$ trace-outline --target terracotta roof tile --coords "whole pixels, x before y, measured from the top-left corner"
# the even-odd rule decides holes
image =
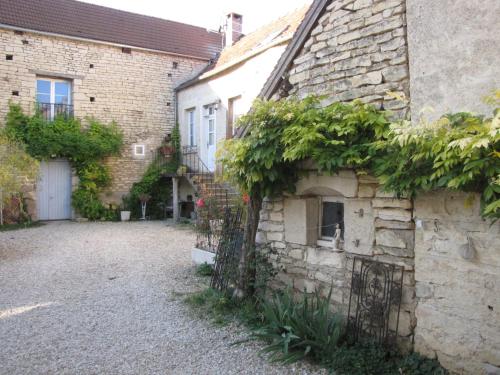
[[[114,43],[196,57],[207,60],[212,58],[221,50],[222,38],[221,34],[203,28],[181,23],[113,9],[72,0],[0,0],[0,24],[33,30]]]

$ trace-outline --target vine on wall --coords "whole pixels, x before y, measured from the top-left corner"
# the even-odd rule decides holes
[[[166,141],[172,152],[168,159],[160,154],[156,158],[147,168],[140,181],[134,183],[128,195],[123,198],[123,207],[130,210],[133,218],[141,218],[140,205],[140,197],[146,195],[150,197],[147,206],[147,217],[153,219],[164,219],[166,215],[166,207],[172,205],[172,189],[171,178],[165,175],[175,174],[181,162],[181,142],[179,126],[177,123],[172,130],[170,141]]]
[[[7,118],[5,131],[10,138],[24,144],[28,153],[33,157],[39,160],[47,160],[53,158],[65,158],[69,160],[74,168],[79,179],[79,186],[74,192],[72,198],[72,205],[79,214],[91,220],[104,219],[114,219],[116,214],[114,210],[107,207],[101,202],[99,195],[105,187],[109,186],[110,178],[108,169],[103,160],[108,156],[118,155],[123,143],[123,135],[115,123],[107,125],[101,123],[94,119],[88,119],[88,126],[83,126],[78,119],[59,116],[52,121],[47,121],[38,113],[32,116],[25,115],[19,105],[11,104]]]
[[[394,192],[398,196],[414,197],[420,192],[446,188],[481,193],[482,215],[495,220],[500,217],[500,91],[489,100],[497,107],[490,118],[469,113],[446,114],[434,122],[424,122],[414,125],[408,121],[390,122],[390,112],[381,110],[357,100],[350,103],[335,103],[321,108],[319,98],[311,97],[301,100],[290,98],[274,101],[257,100],[250,113],[240,118],[239,125],[249,130],[244,138],[227,140],[219,155],[224,168],[224,174],[250,196],[245,236],[245,243],[240,264],[241,273],[252,269],[251,249],[255,246],[255,236],[259,220],[259,212],[263,197],[271,197],[286,192],[293,193],[298,179],[299,162],[309,159],[315,161],[320,171],[332,174],[343,168],[353,169],[362,174],[369,173],[377,177],[385,190]]]

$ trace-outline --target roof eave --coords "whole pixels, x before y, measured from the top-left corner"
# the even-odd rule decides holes
[[[33,33],[41,35],[48,36],[64,38],[72,40],[79,41],[94,43],[123,48],[130,48],[141,51],[157,53],[187,58],[200,60],[209,62],[210,58],[206,57],[197,56],[161,50],[147,48],[133,45],[129,45],[120,43],[110,42],[102,40],[87,38],[79,37],[70,35],[43,31],[32,29],[11,25],[0,23],[0,28],[16,31],[20,31]]]
[[[331,0],[314,0],[313,4],[312,4],[290,42],[272,72],[269,78],[264,85],[258,97],[266,100],[270,100],[281,84],[284,78],[286,72],[292,64],[296,56],[300,51],[307,40],[311,31],[319,17],[321,16]],[[243,127],[238,129],[237,133],[235,135],[236,138],[244,137],[247,133],[249,127]]]
[[[202,83],[234,67],[235,66],[247,61],[261,54],[274,47],[284,44],[288,42],[292,39],[292,36],[288,36],[277,40],[267,45],[255,50],[253,50],[243,55],[239,58],[222,65],[221,67],[208,71],[204,70],[197,76],[177,86],[175,90],[178,91],[187,88],[196,84]]]
[[[260,92],[259,97],[265,99],[270,99],[274,94],[280,85],[286,72],[293,62],[297,54],[300,52],[317,20],[324,11],[330,0],[314,0],[314,1],[293,37],[287,48],[279,60],[268,80]]]

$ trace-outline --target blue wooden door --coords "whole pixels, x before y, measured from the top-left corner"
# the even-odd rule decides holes
[[[40,179],[37,186],[37,196],[38,216],[39,220],[62,220],[71,218],[71,180],[72,176],[71,167],[67,160],[53,160],[49,161],[42,161],[40,164]]]

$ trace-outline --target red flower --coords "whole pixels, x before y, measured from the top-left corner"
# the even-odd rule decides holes
[[[205,202],[203,198],[199,198],[196,203],[197,207],[199,208],[203,208],[205,206]]]
[[[248,203],[250,200],[250,198],[248,194],[246,192],[244,195],[243,193],[242,199],[245,204],[249,204]]]

